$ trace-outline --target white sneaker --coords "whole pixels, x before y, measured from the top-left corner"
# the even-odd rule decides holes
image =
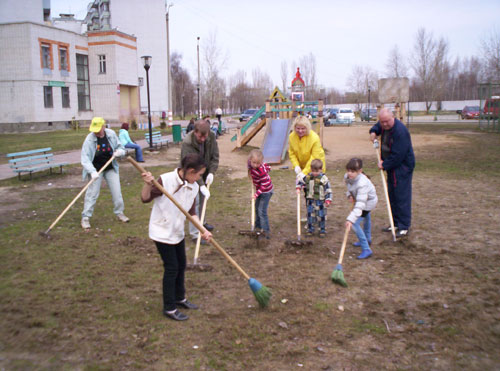
[[[81,225],[83,229],[90,229],[91,227],[89,220],[89,218],[87,217],[83,217],[81,220]]]
[[[130,219],[122,213],[121,214],[117,214],[117,218],[121,221],[125,223],[129,222]]]

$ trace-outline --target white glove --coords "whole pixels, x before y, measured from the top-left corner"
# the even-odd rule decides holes
[[[305,176],[305,174],[301,172],[300,171],[297,175],[296,179],[298,183],[299,181],[302,182],[304,180]]]
[[[300,166],[295,166],[294,170],[297,176],[298,174],[299,176],[299,172],[300,174],[302,170],[301,170]]]
[[[379,143],[377,139],[376,138],[373,142],[373,147],[376,149],[380,148],[379,147]]]
[[[207,186],[211,185],[213,183],[214,175],[211,173],[210,173],[207,175],[206,182],[205,182]]]
[[[91,173],[91,179],[93,180],[99,178],[99,176],[98,172],[95,171]]]
[[[204,185],[200,187],[200,191],[204,197],[208,200],[210,197],[210,193],[206,186]]]
[[[122,157],[126,155],[126,154],[125,150],[121,149],[117,149],[114,153],[116,157]]]

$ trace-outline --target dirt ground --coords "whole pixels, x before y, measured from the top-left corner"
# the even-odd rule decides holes
[[[324,146],[327,150],[327,173],[333,185],[334,201],[328,212],[327,238],[311,237],[312,247],[286,247],[286,240],[296,240],[294,177],[289,162],[274,167],[271,174],[276,188],[269,209],[272,232],[271,241],[256,241],[237,232],[249,228],[249,185],[244,167],[249,148],[233,152],[229,134],[220,137],[221,162],[207,212],[208,221],[216,226],[214,236],[250,275],[271,288],[273,295],[268,309],[259,309],[244,279],[211,247],[201,246],[200,261],[213,267],[211,272],[187,271],[186,292],[202,309],[189,312],[190,320],[182,324],[161,317],[161,266],[153,244],[146,238],[148,210],[137,201],[127,201],[132,220],[125,230],[113,225],[107,230],[105,217],[98,219],[101,227],[86,235],[76,226],[63,222],[54,241],[29,245],[37,238],[9,229],[4,241],[10,241],[16,249],[0,266],[11,274],[3,284],[0,355],[1,369],[291,370],[454,369],[487,370],[500,369],[500,212],[500,176],[466,176],[462,168],[455,173],[454,166],[462,160],[464,145],[470,155],[471,137],[498,144],[498,140],[472,130],[411,133],[418,164],[413,183],[413,227],[410,237],[396,243],[380,229],[388,224],[380,174],[375,167],[375,154],[368,140],[367,125],[325,128]],[[341,182],[344,164],[353,156],[361,157],[378,191],[379,204],[373,214],[373,258],[358,262],[359,250],[351,245],[356,239],[351,233],[343,266],[348,289],[331,283],[330,275],[336,263],[343,235],[343,223],[349,207],[343,196],[345,188]],[[26,189],[0,188],[0,219],[14,224],[33,211],[50,220],[60,211],[22,210],[29,202],[12,200],[26,197]],[[74,168],[69,176],[24,185],[33,194],[66,189],[73,195],[82,187],[80,171]],[[165,153],[146,157],[146,166],[176,165],[180,150],[174,145]],[[140,189],[136,172],[123,162],[122,188]],[[264,136],[261,132],[249,145],[258,147]],[[194,244],[187,243],[188,259],[192,260]],[[105,248],[92,243],[91,239],[107,241]],[[67,217],[78,223],[77,211]],[[39,254],[37,264],[29,254]],[[50,223],[37,221],[39,227]]]

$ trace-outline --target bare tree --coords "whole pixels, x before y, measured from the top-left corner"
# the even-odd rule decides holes
[[[205,112],[213,113],[216,107],[221,104],[225,96],[225,82],[221,76],[221,72],[225,67],[227,60],[227,56],[223,54],[217,43],[217,39],[216,32],[211,32],[202,45],[203,60],[202,69],[204,97],[203,102]]]
[[[353,66],[351,74],[348,78],[347,83],[348,87],[352,90],[346,94],[346,98],[348,98],[350,103],[356,103],[358,111],[361,107],[361,104],[368,101],[368,89],[375,92],[378,85],[378,74],[374,70],[367,66]]]
[[[481,50],[483,66],[483,76],[486,81],[500,81],[500,31],[497,29],[492,29],[488,35],[484,37],[481,41]]]
[[[182,57],[181,53],[173,52],[171,56],[171,73],[173,80],[173,102],[174,114],[180,115],[184,117],[186,113],[191,113],[195,111],[194,92],[195,87],[187,70],[181,66]]]
[[[287,70],[288,68],[287,63],[284,59],[281,63],[281,74],[282,86],[282,90],[283,94],[286,94],[287,86],[287,79],[288,81],[287,74]]]
[[[317,83],[316,78],[316,61],[315,56],[311,53],[308,55],[302,56],[299,60],[299,64],[301,68],[301,74],[303,79],[305,83],[306,93],[306,99],[308,100],[316,98],[317,86],[316,88]]]
[[[267,73],[262,71],[258,68],[255,68],[252,72],[252,93],[253,97],[252,106],[257,107],[262,105],[265,101],[269,95],[272,90],[273,86],[272,81],[270,77]]]
[[[404,59],[403,55],[399,51],[398,45],[394,45],[390,52],[386,65],[386,71],[387,77],[394,78],[407,77],[408,71]]]
[[[230,89],[229,97],[231,109],[238,112],[242,112],[251,106],[251,86],[247,83],[246,78],[246,73],[242,70],[238,70],[229,80],[229,91]]]
[[[433,101],[442,99],[444,86],[449,68],[447,60],[448,44],[442,37],[437,43],[433,38],[432,34],[427,32],[424,28],[420,28],[417,32],[413,52],[413,56],[411,64],[415,74],[414,88],[420,91],[422,98],[426,105],[426,111],[429,112]]]

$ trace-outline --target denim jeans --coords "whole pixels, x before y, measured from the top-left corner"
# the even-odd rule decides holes
[[[257,198],[255,202],[256,216],[255,227],[263,230],[266,232],[270,232],[270,228],[269,224],[268,213],[267,211],[270,200],[274,192],[268,192],[266,193],[261,193]]]
[[[101,173],[98,179],[93,182],[86,191],[84,203],[84,208],[81,216],[91,218],[93,214],[95,205],[100,193],[101,186],[103,178],[105,179],[112,196],[112,199],[114,207],[113,211],[116,215],[124,212],[124,203],[121,192],[119,173],[113,169]]]
[[[142,150],[140,146],[134,143],[128,143],[124,146],[127,148],[131,148],[135,149],[135,153],[136,161],[142,162],[143,161],[143,157]]]
[[[371,241],[371,215],[369,211],[365,217],[359,217],[354,225],[353,223],[353,228],[357,236],[361,246],[362,250],[370,249],[368,241]],[[361,222],[364,221],[362,228],[361,226]]]
[[[176,303],[185,299],[185,274],[186,264],[185,239],[174,245],[166,244],[155,241],[159,253],[162,259],[164,267],[163,284],[163,311],[171,311],[176,309]]]

